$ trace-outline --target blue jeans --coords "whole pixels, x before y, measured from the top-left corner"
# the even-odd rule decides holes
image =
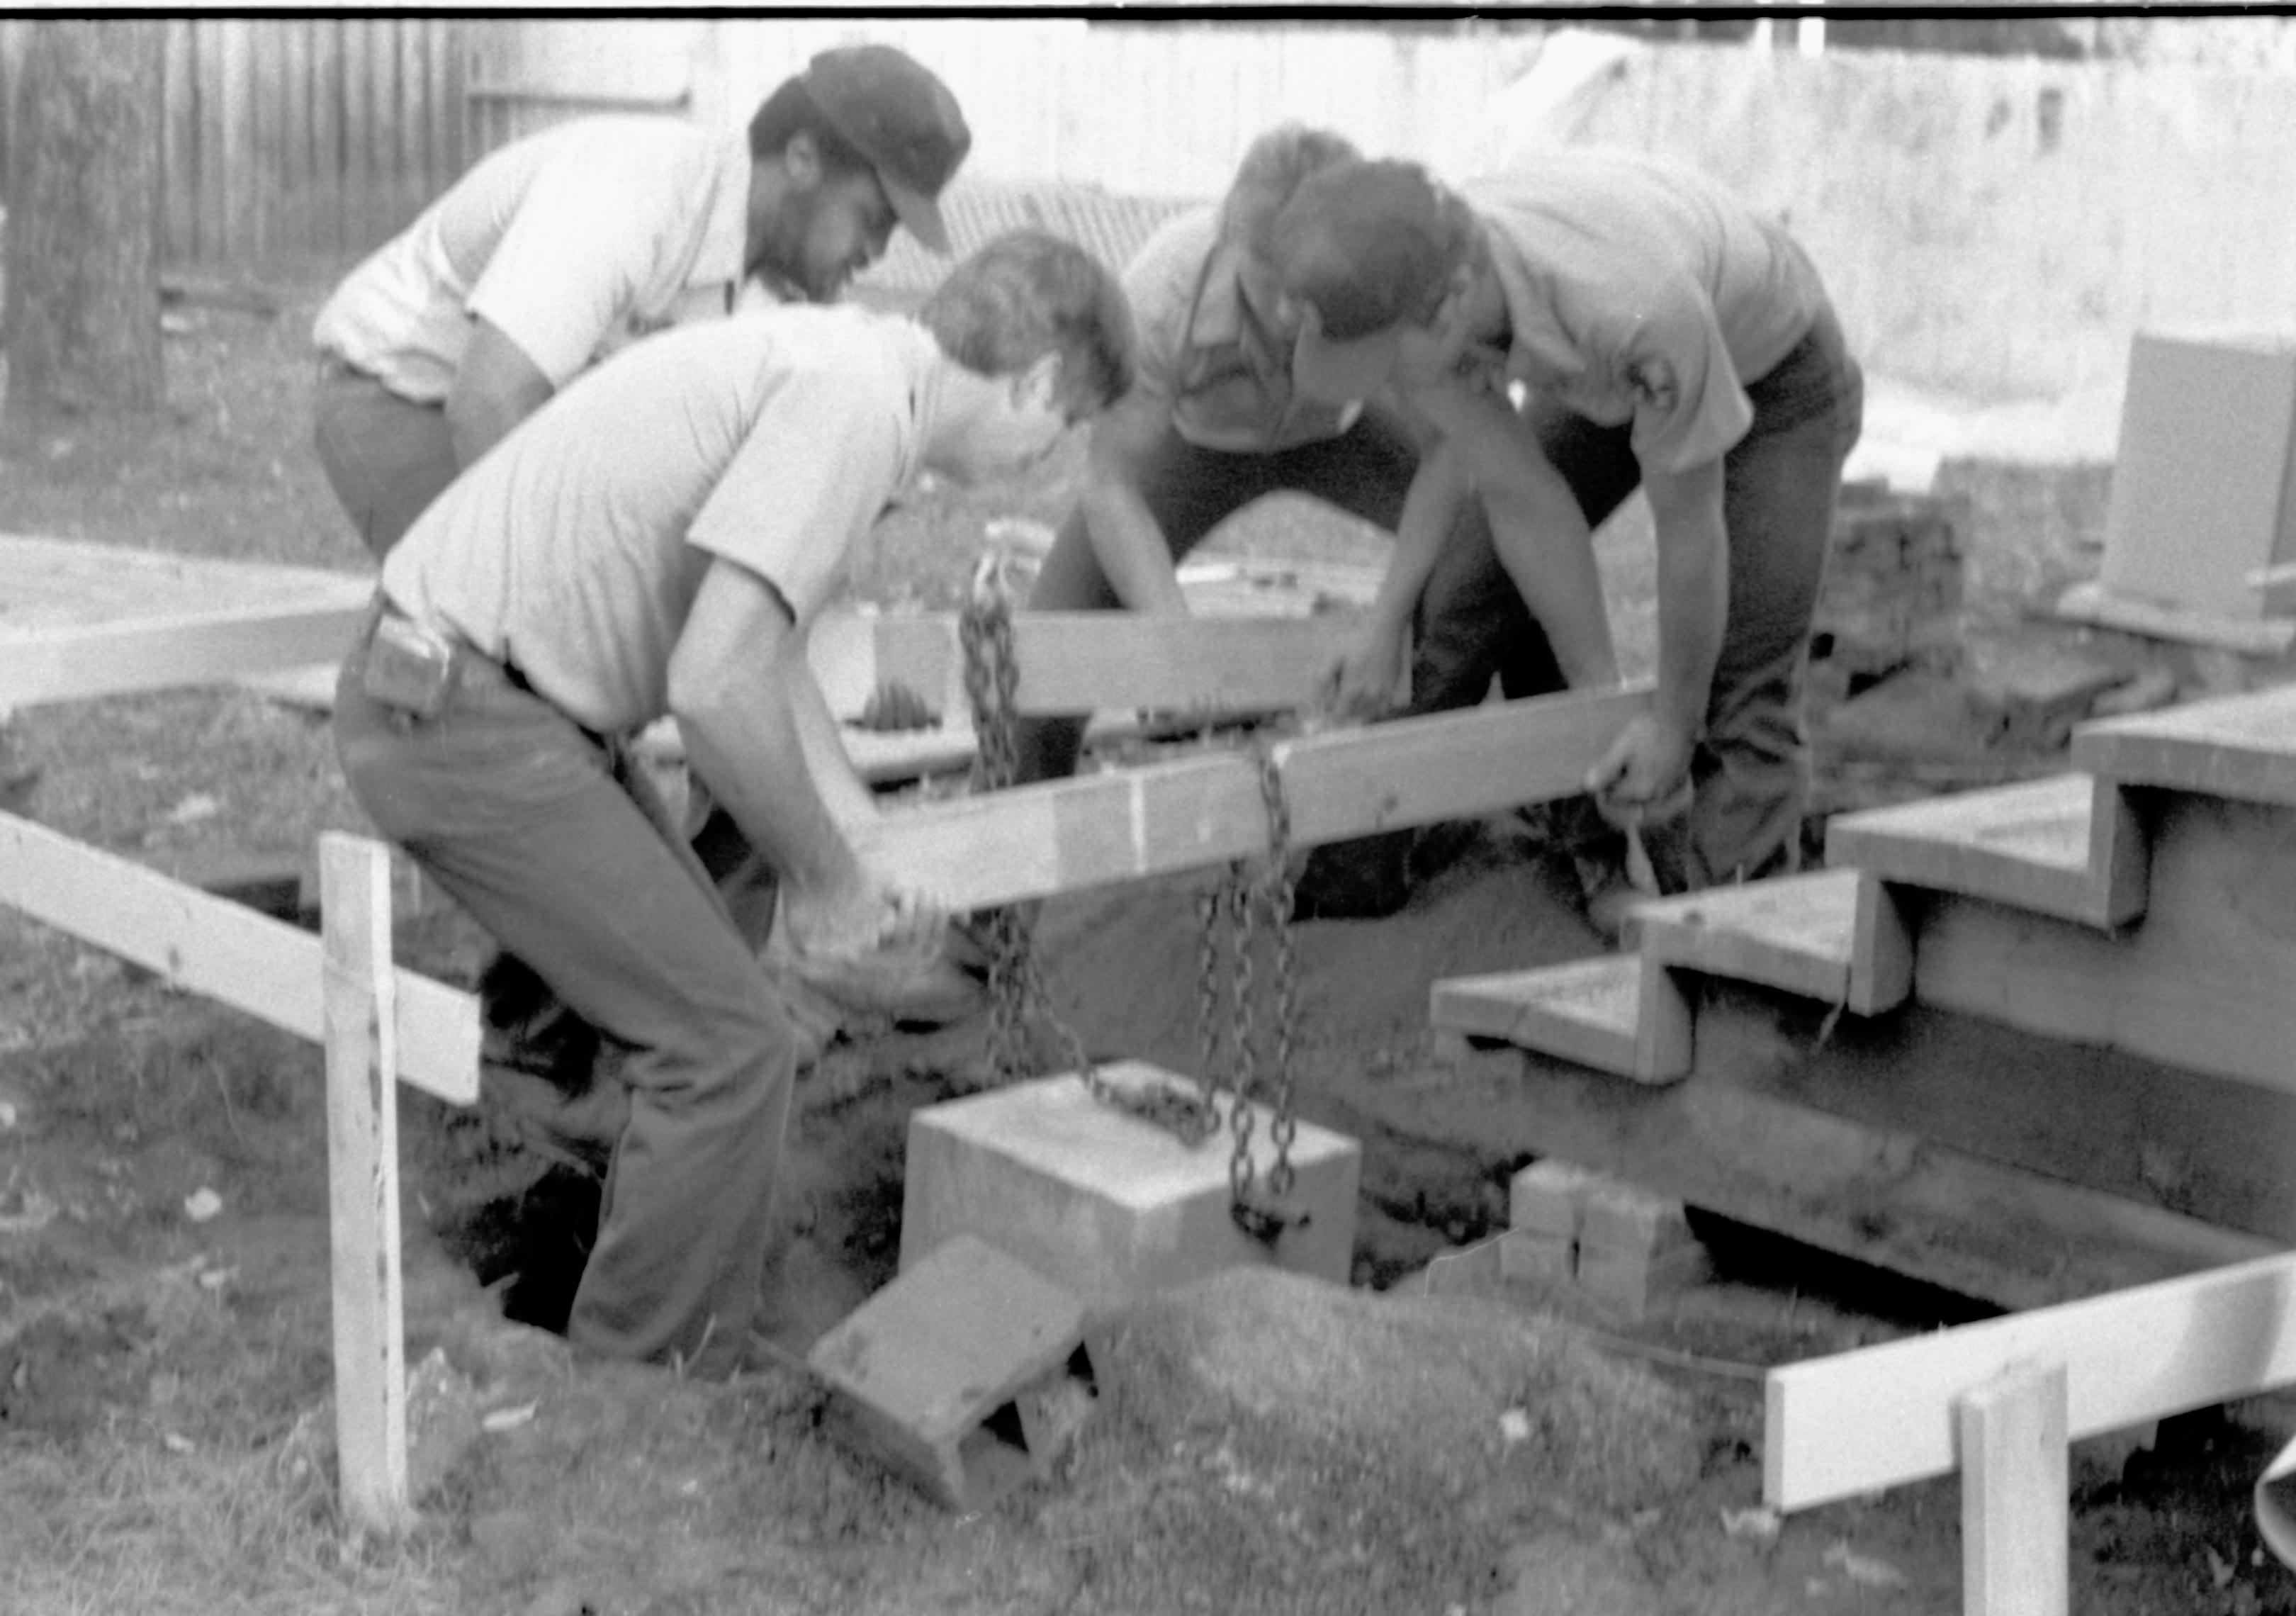
[[[1419,451],[1401,424],[1373,409],[1337,438],[1261,455],[1197,447],[1169,429],[1142,474],[1140,493],[1160,524],[1176,564],[1195,548],[1218,523],[1264,496],[1282,492],[1307,494],[1392,533],[1418,463]],[[1476,559],[1493,555],[1480,506],[1470,502],[1424,592],[1414,626],[1409,712],[1426,713],[1469,706],[1484,700],[1496,676],[1508,698],[1549,693],[1565,686],[1545,636],[1511,587],[1500,594],[1484,588]],[[1065,518],[1034,585],[1028,605],[1035,611],[1115,610],[1120,603],[1101,568],[1079,508]],[[1021,781],[1059,777],[1073,773],[1086,719],[1062,717],[1023,719],[1017,726]]]
[[[1863,377],[1830,310],[1777,365],[1746,389],[1754,408],[1752,426],[1725,458],[1725,521],[1729,549],[1727,621],[1693,769],[1693,802],[1685,818],[1642,833],[1662,888],[1678,892],[1798,868],[1801,822],[1810,783],[1802,693],[1812,620],[1822,585],[1841,469],[1862,428]],[[1590,525],[1599,525],[1636,488],[1642,478],[1626,426],[1603,427],[1536,397],[1525,409],[1548,459],[1571,488]],[[1465,536],[1477,553],[1456,559],[1456,611],[1461,621],[1505,622],[1496,603],[1517,593],[1487,540]]]
[[[333,724],[339,755],[351,788],[381,834],[398,844],[504,947],[524,961],[586,1021],[625,1046],[629,1111],[605,1182],[598,1235],[575,1294],[567,1336],[579,1352],[637,1360],[682,1359],[699,1374],[721,1376],[737,1363],[756,1312],[794,1068],[794,1035],[767,979],[693,851],[634,798],[619,754],[494,664],[476,660],[439,717],[411,721],[365,695],[362,641],[339,678]]]

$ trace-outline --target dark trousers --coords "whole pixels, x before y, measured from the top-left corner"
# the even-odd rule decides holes
[[[793,1034],[768,979],[693,851],[643,805],[620,755],[491,664],[479,663],[437,718],[409,723],[364,693],[364,646],[355,649],[339,681],[333,722],[340,759],[353,791],[381,834],[398,844],[504,947],[527,963],[569,1006],[628,1052],[619,1070],[630,1103],[604,1186],[598,1234],[574,1297],[567,1336],[579,1351],[654,1362],[680,1358],[701,1374],[722,1374],[737,1362],[756,1313],[794,1070]]]
[[[1693,804],[1685,819],[1643,832],[1654,872],[1666,890],[1677,892],[1798,867],[1800,824],[1810,783],[1802,696],[1811,624],[1823,580],[1842,468],[1862,425],[1863,378],[1830,311],[1777,366],[1746,389],[1755,409],[1752,426],[1725,458],[1725,520],[1729,548],[1727,621],[1693,769]],[[1627,426],[1603,427],[1549,402],[1533,398],[1527,411],[1547,457],[1570,487],[1590,525],[1600,525],[1642,480]],[[1517,594],[1485,536],[1462,536],[1480,553],[1457,559],[1456,604],[1465,621],[1496,622],[1499,601]]]
[[[372,554],[380,562],[455,475],[458,465],[443,406],[414,403],[395,395],[373,378],[332,363],[324,365],[314,398],[314,444],[331,487]]]
[[[1263,496],[1287,491],[1313,496],[1392,533],[1418,462],[1418,450],[1398,422],[1370,411],[1337,439],[1264,455],[1201,449],[1169,430],[1142,475],[1141,494],[1161,527],[1176,562],[1186,556],[1219,522]],[[1565,685],[1545,636],[1512,588],[1501,593],[1482,587],[1478,559],[1492,557],[1487,522],[1478,504],[1470,501],[1431,578],[1414,619],[1408,712],[1425,713],[1472,705],[1486,698],[1496,676],[1508,698],[1553,693]],[[1093,549],[1080,508],[1064,521],[1031,591],[1029,608],[1042,611],[1111,610],[1120,604]],[[1080,716],[1024,719],[1018,726],[1021,780],[1064,776],[1074,770],[1086,720]]]

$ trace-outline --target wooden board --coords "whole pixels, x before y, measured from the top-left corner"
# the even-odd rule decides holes
[[[1665,971],[1649,966],[1642,956],[1629,954],[1600,956],[1521,971],[1442,979],[1430,988],[1430,1023],[1439,1031],[1504,1040],[1526,1049],[1641,1081],[1671,1081],[1689,1071],[1693,1049],[1690,1006]]]
[[[1828,865],[1854,867],[1891,882],[1990,898],[2008,906],[2105,928],[2126,924],[2142,913],[2146,898],[2147,857],[2144,836],[2125,796],[2115,784],[2084,773],[2068,774],[1837,816],[1826,826]]]
[[[327,1094],[332,1306],[338,1464],[344,1513],[365,1530],[391,1532],[408,1523],[407,1431],[397,1126],[396,1050],[389,857],[379,843],[332,833],[322,838],[320,868],[324,931],[323,1012]]]
[[[1246,712],[1288,710],[1307,705],[1324,675],[1355,645],[1361,635],[1361,619],[1343,615],[1160,617],[1120,611],[1017,613],[1012,619],[1016,671],[1015,710],[1023,713],[1071,713],[1137,708]],[[958,618],[954,613],[867,615],[835,612],[816,621],[808,634],[808,659],[834,715],[857,718],[881,684],[897,681],[915,691],[946,724],[968,712]]]
[[[2054,1038],[2103,1044],[2201,1072],[2245,1079],[2287,1091],[2296,1084],[2296,810],[2163,792],[2153,825],[2149,903],[2142,923],[2119,936],[1974,898],[1942,897],[1931,901],[1920,924],[1914,991],[1921,1002],[1999,1021]]]
[[[204,560],[100,545],[0,535],[0,709],[45,701],[198,683],[340,661],[373,590],[372,578],[316,569]]]
[[[2296,806],[2296,685],[2282,687],[2093,722],[2076,730],[2070,753],[2077,767],[2122,784],[2161,787],[2243,800]]]
[[[2296,1254],[2277,1252],[2237,1264],[1774,1369],[1767,1378],[1764,1499],[1775,1510],[1798,1510],[1952,1472],[1956,1463],[1955,1402],[2021,1362],[2062,1363],[2067,1377],[2066,1433],[2077,1440],[2296,1382]]]
[[[1267,851],[1270,834],[1258,759],[1242,751],[1198,757],[889,811],[868,843],[886,871],[957,910],[990,906],[1194,868]],[[1290,739],[1271,748],[1288,805],[1292,845],[1305,847],[1386,829],[1478,816],[1574,794],[1624,724],[1648,701],[1646,686],[1628,690],[1544,697]]]
[[[1963,1481],[1964,1616],[2067,1616],[2070,1595],[2070,1460],[2066,1428],[2066,1366],[2054,1362],[2018,1364],[1957,1399],[1955,1412]]]
[[[1910,954],[1896,915],[1875,881],[1855,869],[1818,871],[1643,903],[1635,909],[1631,928],[1644,955],[1657,964],[1779,988],[1866,1013],[1900,1003],[1910,985]]]
[[[158,973],[170,984],[217,1000],[314,1042],[324,1041],[323,947],[318,937],[14,816],[0,814],[0,902]],[[456,1104],[476,1102],[480,1030],[476,997],[402,969],[396,976],[397,1037],[403,1079]]]

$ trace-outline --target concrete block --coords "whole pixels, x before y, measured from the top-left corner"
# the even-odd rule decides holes
[[[1681,1203],[1613,1180],[1603,1180],[1591,1188],[1586,1199],[1578,1257],[1578,1281],[1589,1296],[1632,1318],[1641,1318],[1665,1292],[1702,1281],[1710,1268],[1704,1248],[1691,1231]]]
[[[1344,1284],[1349,1278],[1362,1161],[1357,1142],[1302,1120],[1291,1147],[1294,1202],[1307,1215],[1270,1245],[1244,1234],[1231,1218],[1229,1107],[1221,1102],[1222,1131],[1195,1146],[1095,1098],[1078,1075],[1062,1073],[920,1110],[912,1116],[907,1140],[900,1267],[906,1272],[947,1240],[968,1232],[1005,1251],[1097,1309],[1240,1264],[1269,1264]],[[1183,1077],[1129,1061],[1101,1069],[1112,1085],[1193,1084]],[[1257,1182],[1264,1184],[1275,1158],[1267,1107],[1257,1105],[1250,1154]]]
[[[1099,1390],[1082,1302],[1012,1257],[972,1236],[961,1235],[944,1243],[824,1335],[808,1354],[808,1365],[832,1391],[832,1421],[849,1442],[897,1468],[953,1509],[977,1510],[1024,1480],[1045,1479],[1079,1429]]]
[[[1560,1285],[1572,1281],[1576,1272],[1576,1242],[1569,1238],[1530,1229],[1510,1228],[1500,1238],[1501,1273],[1504,1279]]]
[[[1536,1233],[1575,1243],[1578,1236],[1587,1194],[1602,1179],[1589,1170],[1554,1158],[1542,1158],[1520,1169],[1509,1181],[1510,1228],[1519,1232]]]

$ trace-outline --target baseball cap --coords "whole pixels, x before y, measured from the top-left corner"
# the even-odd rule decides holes
[[[1439,192],[1423,168],[1405,161],[1362,160],[1334,164],[1306,178],[1271,223],[1267,256],[1280,284],[1306,311],[1292,363],[1293,387],[1305,397],[1334,405],[1362,399],[1375,392],[1387,378],[1406,324],[1421,321],[1438,299],[1452,267],[1451,233]]]
[[[815,55],[800,80],[821,113],[835,132],[869,160],[900,222],[929,249],[948,253],[950,239],[936,198],[969,152],[972,136],[955,96],[934,73],[894,46],[873,44],[832,48]]]

